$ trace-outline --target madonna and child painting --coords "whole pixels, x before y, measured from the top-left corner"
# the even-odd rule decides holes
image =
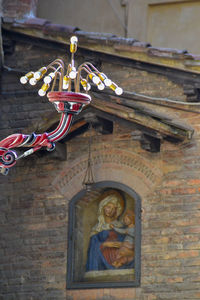
[[[139,286],[140,271],[140,223],[139,219],[140,205],[140,200],[138,195],[133,191],[120,190],[117,188],[109,188],[102,186],[92,190],[89,194],[83,193],[72,200],[70,208],[69,217],[70,224],[69,237],[68,268],[68,288],[86,288],[130,286]]]
[[[135,230],[135,217],[133,207],[133,200],[131,205],[128,206],[125,200],[119,192],[113,191],[112,192],[105,194],[99,202],[96,214],[96,224],[90,229],[90,237],[87,252],[86,272],[96,271],[111,270],[134,269]]]

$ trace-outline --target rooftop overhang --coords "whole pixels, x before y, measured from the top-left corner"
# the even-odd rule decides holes
[[[166,48],[157,48],[153,47],[148,43],[141,42],[132,38],[125,38],[114,36],[116,35],[91,32],[85,32],[76,27],[57,24],[54,24],[47,20],[38,18],[31,18],[20,20],[16,20],[4,17],[2,25],[3,29],[14,32],[24,34],[28,36],[35,37],[45,40],[67,44],[69,43],[69,37],[75,34],[79,40],[79,47],[85,49],[126,58],[133,59],[137,61],[154,64],[160,66],[164,66],[198,74],[200,73],[200,56],[189,53],[185,50],[181,50]]]
[[[91,104],[85,107],[80,115],[76,117],[69,133],[76,132],[82,132],[79,130],[91,120],[90,114],[92,117],[92,122],[100,123],[103,121],[97,121],[98,118],[112,122],[118,122],[122,124],[127,125],[134,130],[137,130],[160,140],[168,140],[173,143],[182,142],[188,142],[192,137],[194,132],[193,128],[184,122],[175,120],[167,114],[157,112],[150,109],[144,105],[136,103],[131,100],[126,98],[126,95],[117,97],[93,92]],[[49,116],[45,115],[43,120],[41,119],[40,123],[32,125],[28,130],[46,131],[58,122],[59,118],[58,114],[52,112]]]
[[[23,20],[4,19],[3,26],[5,33],[11,33],[14,39],[16,34],[29,38],[37,39],[43,43],[51,42],[51,45],[57,43],[64,46],[69,43],[69,37],[75,34],[79,39],[79,43],[80,49],[86,49],[97,54],[104,54],[110,57],[129,59],[129,61],[136,61],[161,67],[170,68],[170,72],[176,76],[178,71],[185,73],[188,79],[190,76],[196,82],[200,83],[200,57],[190,54],[185,51],[180,51],[173,49],[160,49],[151,47],[151,45],[131,39],[120,38],[109,34],[103,34],[84,32],[75,27],[53,24],[46,20],[36,18]],[[107,92],[102,92],[92,89],[92,100],[91,105],[87,106],[75,121],[71,129],[71,133],[80,131],[81,128],[86,125],[87,121],[88,112],[102,119],[114,122],[120,122],[128,124],[131,128],[136,128],[145,134],[159,140],[167,139],[172,142],[188,142],[192,137],[194,130],[182,120],[178,121],[170,115],[172,110],[184,110],[190,112],[191,108],[185,104],[184,109],[179,103],[163,105],[168,108],[163,114],[155,107],[163,104],[158,101],[152,103],[141,96],[130,92],[126,92],[121,96],[113,96]],[[39,123],[31,125],[29,130],[38,131],[45,131],[50,128],[58,121],[59,117],[57,113],[51,113],[49,116],[45,115]],[[198,113],[199,107],[192,107],[192,113]],[[150,104],[155,105],[153,110]]]

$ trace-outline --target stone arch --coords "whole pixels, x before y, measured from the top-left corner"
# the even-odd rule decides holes
[[[157,167],[144,157],[130,151],[114,149],[113,148],[100,151],[97,151],[92,154],[92,166],[95,178],[95,182],[106,181],[111,181],[120,182],[128,186],[141,196],[141,199],[151,192],[152,192],[160,181],[162,176],[162,170]],[[53,184],[57,190],[69,200],[81,190],[82,190],[82,182],[86,171],[88,155],[84,155],[69,163],[63,164],[63,168],[61,172],[54,181]]]
[[[162,178],[162,171],[160,167],[143,156],[131,151],[113,148],[109,148],[98,151],[93,151],[92,156],[92,164],[96,185],[111,181],[122,190],[124,189],[119,186],[121,185],[135,192],[139,196],[139,200],[137,203],[135,212],[137,212],[138,228],[141,228],[141,207],[147,199],[147,195],[152,194]],[[69,236],[67,253],[68,257],[67,272],[68,280],[67,285],[72,287],[80,288],[84,287],[80,283],[77,285],[73,282],[71,277],[73,273],[72,266],[70,261],[73,256],[74,251],[73,247],[74,243],[74,237],[72,233],[74,233],[75,215],[75,211],[72,207],[72,204],[81,198],[83,202],[80,206],[80,210],[88,205],[85,195],[85,190],[83,190],[82,182],[86,171],[88,159],[88,155],[85,154],[72,161],[64,163],[61,171],[52,183],[56,189],[65,199],[68,209],[68,238]],[[138,265],[135,269],[137,273],[136,280],[133,282],[128,282],[127,286],[139,286],[140,282],[140,253],[141,237],[140,230],[138,230],[137,254],[136,254]],[[104,287],[110,287],[109,283],[105,283]],[[78,252],[78,257],[81,255]],[[127,192],[129,194],[128,189]]]

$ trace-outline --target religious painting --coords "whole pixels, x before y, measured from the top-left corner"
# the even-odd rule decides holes
[[[93,189],[89,194],[82,190],[71,202],[69,217],[69,236],[68,259],[68,266],[67,271],[68,277],[67,288],[86,288],[130,286],[135,286],[139,285],[140,262],[140,200],[138,195],[127,187],[118,183],[108,182],[96,183]]]

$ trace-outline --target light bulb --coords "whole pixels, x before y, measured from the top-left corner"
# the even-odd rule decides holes
[[[110,89],[112,89],[117,95],[121,95],[123,93],[123,89],[119,87],[113,82],[112,82],[110,86],[109,85]]]
[[[40,72],[35,72],[34,77],[37,81],[38,80],[41,78],[42,73]]]
[[[70,84],[67,84],[63,83],[63,89],[66,89],[64,90],[68,89],[69,85]]]
[[[112,81],[108,78],[107,77],[104,81],[104,83],[106,86],[110,86],[112,83]]]
[[[46,93],[47,92],[41,89],[38,91],[39,96],[45,96]]]
[[[103,81],[108,77],[103,73],[101,72],[102,73],[98,73],[99,78]]]
[[[101,80],[106,86],[110,86],[112,83],[112,82],[104,73],[100,72],[99,74],[98,72],[98,75]]]
[[[69,78],[66,74],[63,78],[63,89],[68,89],[69,85]]]
[[[45,67],[40,68],[38,71],[37,70],[34,74],[34,78],[37,80],[40,80],[47,71],[47,68]]]
[[[103,90],[105,87],[103,83],[101,81],[97,86],[99,90]]]
[[[96,76],[93,76],[92,80],[94,84],[98,84],[96,85],[100,84],[101,81],[98,76],[94,75]]]
[[[81,79],[81,85],[84,87],[88,86],[87,85],[87,80],[85,79]]]
[[[72,79],[75,79],[76,77],[76,71],[72,71],[69,73],[69,77]]]
[[[91,80],[93,80],[93,77],[96,75],[93,73],[89,73],[89,75],[88,75]]]
[[[88,82],[86,86],[83,86],[83,88],[85,91],[89,91],[91,88],[91,86]]]
[[[69,76],[71,79],[75,79],[76,77],[77,71],[76,73],[76,68],[75,67],[71,67],[71,72],[70,70]]]
[[[75,53],[77,49],[77,45],[78,39],[76,36],[72,36],[70,40],[71,44],[70,42],[70,51],[71,53]]]
[[[50,83],[55,76],[55,73],[51,72],[51,73],[44,77],[44,83],[48,83],[46,84]]]
[[[115,90],[116,95],[121,95],[123,93],[123,89],[119,87],[118,86]]]
[[[86,79],[82,79],[81,81],[81,85],[82,85],[84,90],[87,91],[89,91],[91,89],[91,85],[88,83]]]
[[[50,83],[52,79],[50,76],[45,76],[44,81],[44,83]]]
[[[69,78],[66,74],[63,78],[63,83],[67,84],[69,82]]]
[[[38,92],[38,93],[40,96],[44,96],[46,93],[46,92],[48,89],[50,85],[45,83],[44,83],[41,88]]]
[[[71,44],[72,42],[73,44],[78,42],[78,38],[76,36],[72,36],[70,40]]]
[[[52,72],[48,75],[53,79],[55,76],[55,72]]]
[[[101,81],[99,77],[95,75],[96,74],[92,72],[89,74],[89,78],[93,81],[94,84],[99,84]]]
[[[34,72],[30,71],[32,72],[29,72],[20,78],[20,81],[22,84],[26,84],[30,78],[31,79],[34,75]]]
[[[36,85],[37,81],[34,77],[29,80],[30,85]]]
[[[20,81],[22,84],[26,84],[28,82],[28,78],[26,76],[22,76],[20,79]]]

